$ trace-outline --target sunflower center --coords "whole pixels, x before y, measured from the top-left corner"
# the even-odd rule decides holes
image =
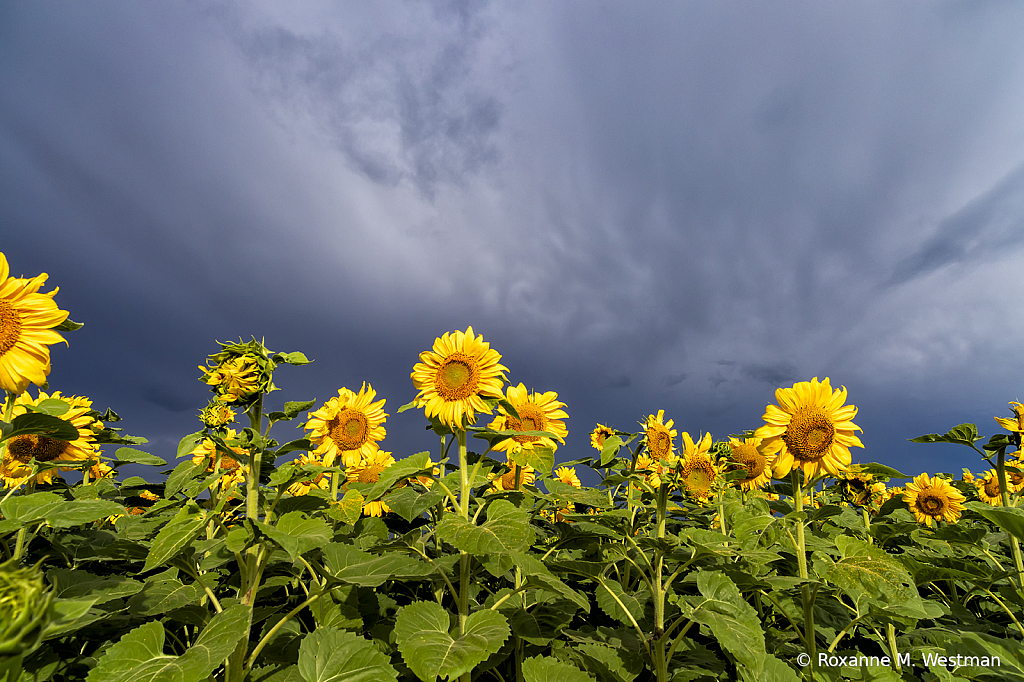
[[[946,501],[944,497],[931,491],[924,491],[918,495],[917,502],[917,507],[921,512],[931,516],[939,516],[944,512],[946,505]]]
[[[462,400],[474,394],[477,387],[479,373],[476,360],[467,354],[455,352],[446,357],[438,368],[435,377],[435,386],[438,394],[446,401]]]
[[[508,421],[511,430],[522,431],[537,431],[544,430],[546,422],[545,417],[535,408],[529,405],[516,406],[521,419],[519,419],[509,416]],[[537,436],[530,436],[520,435],[512,437],[516,442],[523,443],[536,441],[541,438]]]
[[[384,467],[378,464],[367,464],[361,468],[358,474],[358,481],[362,483],[377,483],[379,479],[380,474]]]
[[[8,451],[12,457],[25,464],[29,463],[33,457],[40,462],[49,462],[63,454],[68,445],[68,441],[52,439],[46,436],[34,435],[25,435],[12,438],[8,443]]]
[[[369,422],[367,417],[362,411],[346,408],[338,413],[336,417],[328,422],[329,435],[339,450],[345,451],[350,450],[356,450],[366,443],[369,430]]]
[[[1000,496],[1001,492],[998,479],[994,477],[984,483],[984,488],[985,492],[988,497],[993,498]]]
[[[658,425],[652,425],[648,430],[646,436],[648,450],[654,456],[659,459],[663,459],[667,457],[671,450],[672,443],[670,434],[666,428]]]
[[[21,336],[21,332],[22,324],[20,314],[11,304],[6,301],[0,301],[0,357],[8,352],[17,342]]]
[[[740,468],[745,468],[747,472],[747,476],[739,482],[743,483],[749,482],[762,475],[766,467],[767,459],[757,451],[755,446],[748,444],[732,445],[732,457],[740,466]]]
[[[822,408],[813,406],[800,408],[793,416],[789,426],[782,437],[788,448],[796,460],[803,462],[814,462],[819,460],[829,453],[834,440],[835,432],[834,424]]]
[[[684,483],[688,491],[696,495],[702,495],[707,493],[715,479],[715,473],[709,461],[702,459],[688,461],[684,464],[682,473]]]

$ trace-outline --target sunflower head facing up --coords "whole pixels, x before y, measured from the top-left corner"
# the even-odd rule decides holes
[[[938,477],[931,478],[926,473],[922,473],[906,486],[906,491],[903,498],[918,522],[930,527],[933,521],[943,520],[948,523],[956,523],[962,513],[965,496],[943,479]]]
[[[575,470],[575,467],[563,467],[556,468],[555,474],[555,478],[566,484],[576,488],[581,488],[581,483]]]
[[[664,410],[659,410],[656,415],[649,415],[642,424],[645,434],[643,442],[648,453],[657,460],[664,460],[671,457],[675,449],[675,439],[678,432],[673,428],[674,424],[673,420],[664,421]]]
[[[471,326],[465,332],[453,331],[435,339],[432,350],[420,353],[420,362],[415,364],[411,375],[415,388],[419,391],[415,399],[417,406],[424,407],[427,418],[436,418],[452,430],[461,430],[475,422],[477,413],[490,413],[490,408],[484,398],[501,398],[507,368],[499,363],[501,356],[484,341],[482,335],[475,336]]]
[[[16,436],[8,440],[3,463],[5,485],[12,487],[27,480],[31,472],[30,462],[34,459],[39,462],[83,462],[87,460],[98,459],[99,447],[96,442],[96,434],[104,428],[103,423],[97,419],[90,399],[78,396],[62,396],[59,390],[51,394],[40,391],[36,399],[32,399],[28,393],[23,393],[15,399],[12,415],[17,417],[28,412],[28,406],[36,407],[45,400],[60,400],[68,404],[69,409],[58,417],[70,423],[78,430],[78,438],[72,441],[56,439],[41,435],[26,435]],[[50,469],[35,476],[35,482],[51,483],[56,469]]]
[[[709,454],[712,444],[711,434],[707,433],[695,444],[688,432],[682,432],[683,451],[675,468],[679,475],[682,488],[692,497],[702,501],[707,499],[712,493],[718,478],[718,468],[712,460]]]
[[[489,425],[492,430],[543,431],[553,433],[558,441],[564,444],[564,439],[568,434],[564,421],[568,415],[561,409],[566,405],[557,400],[557,392],[529,393],[522,382],[518,386],[507,388],[506,397],[518,413],[518,418],[511,416],[502,406],[498,406],[498,414]],[[492,446],[494,450],[515,454],[536,448],[547,448],[555,451],[559,445],[550,437],[518,435],[503,439]]]
[[[1010,409],[1014,412],[1014,416],[1010,418],[995,417],[995,419],[1001,426],[1009,431],[1016,433],[1024,433],[1024,405],[1018,402],[1009,402]]]
[[[329,400],[319,410],[310,413],[304,428],[310,431],[308,438],[316,445],[315,454],[320,455],[325,466],[333,466],[340,459],[343,466],[350,467],[360,463],[361,459],[368,457],[379,449],[378,443],[385,437],[386,431],[383,425],[388,416],[383,410],[385,399],[374,402],[376,394],[373,388],[364,382],[358,394],[346,388],[340,388],[338,396]]]
[[[598,423],[590,435],[590,440],[592,447],[600,451],[603,450],[606,439],[616,434],[615,430],[607,426]]]
[[[776,454],[764,455],[761,447],[762,439],[755,437],[746,437],[742,441],[730,436],[729,443],[731,450],[731,455],[726,464],[726,471],[745,471],[745,477],[736,481],[743,490],[748,491],[758,489],[769,483],[771,479],[772,465],[775,459]]]
[[[50,369],[50,358],[48,346],[66,341],[54,328],[66,321],[69,312],[58,309],[53,299],[57,289],[47,293],[38,293],[49,276],[45,273],[30,279],[9,277],[10,272],[6,256],[0,252],[0,387],[17,395],[23,393],[30,383],[40,387],[45,386]]]
[[[1001,489],[998,478],[998,473],[994,470],[990,470],[984,474],[983,478],[976,478],[973,482],[980,500],[992,506],[1002,506],[1002,502]]]
[[[767,405],[764,417],[766,424],[755,431],[754,436],[763,439],[763,453],[778,455],[773,466],[773,473],[776,478],[784,477],[796,468],[802,468],[806,479],[810,480],[822,475],[839,476],[851,463],[850,446],[864,447],[854,432],[862,430],[851,421],[858,411],[854,405],[844,405],[847,395],[845,387],[833,391],[827,378],[820,383],[816,377],[809,382],[798,382],[791,388],[780,388],[776,390],[777,405]]]

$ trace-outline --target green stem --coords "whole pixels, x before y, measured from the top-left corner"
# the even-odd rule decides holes
[[[796,545],[799,577],[804,581],[809,580],[806,555],[805,530],[805,523],[801,513],[803,512],[803,487],[801,483],[798,469],[793,469],[791,473],[791,481],[794,495],[795,509],[798,515]],[[805,581],[801,586],[801,591],[804,615],[805,642],[810,660],[808,669],[813,680],[816,660],[816,645],[813,608],[813,603],[809,584]]]
[[[901,672],[902,668],[896,645],[896,637],[894,624],[888,622],[886,629],[887,640],[894,667],[897,672]]]
[[[1010,508],[1010,502],[1005,469],[1005,448],[1000,448],[997,453],[997,473],[1002,504],[1006,508]],[[1010,534],[1010,540],[1012,553],[1017,574],[1017,581],[1018,589],[1024,589],[1024,560],[1019,543],[1016,537]]]

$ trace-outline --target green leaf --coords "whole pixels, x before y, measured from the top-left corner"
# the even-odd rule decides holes
[[[176,579],[161,578],[148,580],[142,590],[129,599],[127,605],[130,612],[135,615],[146,616],[152,616],[197,603],[204,594],[204,590],[196,583],[186,584]]]
[[[955,427],[945,434],[926,434],[909,440],[916,443],[954,443],[966,445],[973,448],[975,443],[982,438],[978,433],[976,425],[972,423],[965,423]]]
[[[390,579],[402,579],[406,580],[423,579],[435,573],[434,566],[408,555],[391,552],[378,556],[360,550],[352,545],[332,543],[322,549],[327,568],[335,577],[347,583],[368,587],[377,587]]]
[[[62,400],[51,398],[40,401],[37,405],[25,405],[24,407],[31,412],[46,414],[53,416],[59,416],[65,414],[70,408],[70,404]]]
[[[523,449],[516,453],[511,454],[510,458],[516,464],[522,466],[529,466],[542,475],[547,475],[552,471],[554,464],[554,450],[549,447],[536,447],[528,449]]]
[[[891,478],[911,478],[911,477],[891,467],[878,463],[866,463],[858,465],[860,473],[863,473],[878,476],[885,476]]]
[[[365,498],[359,491],[352,489],[346,491],[342,499],[326,513],[331,517],[349,524],[354,524],[360,519],[362,512],[362,508],[365,503]]]
[[[287,364],[299,366],[312,363],[302,352],[295,351],[297,352],[281,353],[275,353],[272,357],[273,362],[280,364]]]
[[[398,679],[397,671],[389,664],[389,657],[381,652],[373,642],[348,631],[322,626],[305,636],[300,646],[298,664],[300,674],[305,682],[392,682]]]
[[[381,471],[378,481],[369,491],[364,492],[365,499],[371,501],[376,500],[393,486],[397,481],[411,477],[425,471],[429,473],[432,468],[429,452],[420,452],[399,460]]]
[[[184,550],[198,535],[202,530],[205,524],[205,520],[198,509],[191,509],[186,507],[179,510],[176,516],[159,531],[153,541],[142,572],[148,571],[165,563]]]
[[[599,579],[600,588],[596,590],[597,605],[610,617],[631,626],[633,621],[640,623],[644,617],[645,606],[650,600],[650,594],[646,587],[637,590],[635,594],[626,593],[618,581],[609,578]]]
[[[309,551],[323,546],[331,541],[332,532],[330,526],[324,520],[317,518],[308,518],[302,511],[295,511],[282,515],[274,527],[261,522],[254,522],[257,527],[288,553],[292,561],[297,561],[299,556]]]
[[[418,401],[414,400],[398,408],[395,412],[399,414],[408,410],[416,408]]]
[[[48,492],[37,492],[11,498],[0,504],[0,511],[6,520],[15,521],[25,524],[43,519],[51,511],[59,507],[65,503],[64,498],[56,494]]]
[[[764,637],[756,610],[744,600],[739,590],[730,578],[722,573],[701,570],[697,574],[697,586],[703,598],[692,598],[694,608],[689,617],[709,629],[722,647],[726,650],[740,667],[748,667],[755,670],[759,669],[766,655]]]
[[[152,680],[161,665],[173,661],[176,657],[163,654],[163,648],[165,635],[163,625],[158,620],[145,624],[129,632],[107,650],[86,678],[88,682],[129,682],[147,680]]]
[[[534,532],[529,523],[529,517],[526,512],[517,508],[508,500],[496,500],[487,509],[487,519],[485,523],[478,526],[454,514],[448,515],[436,527],[437,537],[468,553],[480,555],[518,551],[525,549],[533,542]]]
[[[85,524],[119,514],[127,514],[126,509],[119,504],[108,500],[94,499],[96,500],[78,500],[66,502],[59,506],[48,511],[45,518],[50,525],[55,528],[69,528]]]
[[[30,412],[15,417],[11,423],[12,429],[5,434],[4,440],[23,435],[42,435],[57,440],[74,441],[79,438],[79,432],[73,424],[58,417],[44,414]]]
[[[75,331],[83,327],[85,324],[74,322],[69,318],[65,318],[61,323],[52,328],[54,331],[63,332],[70,332]]]
[[[114,599],[132,596],[144,588],[144,583],[122,576],[116,575],[101,577],[83,570],[51,569],[47,573],[47,578],[54,587],[55,597],[67,599],[82,597],[96,597],[95,605],[102,604]]]
[[[170,474],[165,483],[165,489],[164,494],[165,498],[170,499],[174,497],[183,487],[201,473],[205,468],[200,464],[195,464],[189,459],[178,464]]]
[[[470,671],[500,649],[509,634],[509,628],[505,617],[496,611],[488,610],[478,611],[468,616],[464,635],[458,636],[457,626],[454,637],[450,632],[450,618],[448,612],[436,602],[416,602],[400,608],[395,623],[394,632],[399,649],[406,664],[423,682],[432,682],[439,676],[452,680]]]
[[[961,642],[951,642],[946,644],[945,651],[948,656],[964,656],[977,657],[979,663],[975,666],[973,662],[967,663],[961,671],[989,667],[994,679],[1005,680],[1012,682],[1024,682],[1024,653],[1019,640],[1003,639],[979,632],[961,631],[960,636]],[[997,665],[993,660],[997,656],[999,660]]]
[[[537,586],[564,597],[576,604],[586,613],[590,613],[590,603],[588,599],[574,590],[553,574],[541,560],[532,555],[522,552],[514,552],[510,555],[514,565],[519,566],[524,576],[531,582]]]
[[[384,501],[392,511],[400,516],[408,522],[422,515],[426,510],[435,505],[444,498],[444,494],[434,489],[423,494],[418,493],[411,487],[404,487],[393,491],[385,496]]]
[[[270,412],[267,416],[269,420],[276,422],[289,421],[298,416],[301,412],[309,410],[315,403],[315,399],[308,401],[287,401],[284,405],[284,411],[278,411]]]
[[[1024,542],[1024,509],[1016,508],[996,507],[977,501],[972,501],[965,505],[1019,540]]]
[[[596,682],[596,678],[584,672],[569,663],[550,657],[536,656],[523,661],[522,668],[524,682],[549,682],[549,680],[557,680],[561,682]]]
[[[857,603],[865,597],[884,607],[888,603],[908,602],[918,596],[913,579],[903,564],[877,547],[854,537],[840,535],[835,538],[835,544],[843,555],[841,560],[828,566],[821,576],[844,591]],[[815,570],[819,571],[819,563],[815,562]]]
[[[613,502],[609,502],[608,495],[592,488],[576,488],[557,479],[545,480],[545,485],[550,494],[558,498],[598,508],[607,508],[613,506]]]
[[[122,447],[115,452],[115,458],[119,461],[155,466],[166,466],[167,462],[161,458],[134,448]]]
[[[205,436],[201,431],[184,436],[180,441],[176,453],[176,458],[180,458],[190,456],[193,450],[201,443]]]
[[[607,466],[617,455],[623,444],[622,440],[619,436],[615,435],[606,438],[602,450],[600,458],[600,466]]]
[[[738,667],[741,682],[800,682],[800,677],[794,669],[780,659],[771,654],[766,654],[762,660],[758,668],[754,669],[742,667]],[[877,672],[873,671],[872,677],[863,679],[868,679],[878,682],[882,682],[882,678],[874,676],[880,673],[893,672],[884,669]],[[893,673],[892,682],[897,682],[903,679]]]

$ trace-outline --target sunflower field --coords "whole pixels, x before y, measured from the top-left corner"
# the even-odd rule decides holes
[[[42,287],[48,277],[14,278],[0,253],[0,382],[5,392],[0,438],[0,682],[61,681],[130,682],[211,680],[265,682],[494,680],[498,682],[896,680],[1024,680],[1024,512],[1019,505],[1024,479],[1020,450],[1024,405],[1010,402],[1011,416],[995,418],[1002,432],[984,441],[972,423],[913,441],[959,443],[972,450],[967,464],[989,463],[985,473],[907,475],[881,463],[852,464],[851,448],[863,447],[846,390],[816,378],[778,389],[756,427],[724,438],[678,430],[663,410],[652,411],[631,432],[599,424],[589,432],[588,457],[555,462],[568,437],[566,406],[554,391],[536,392],[511,382],[501,355],[471,329],[444,333],[411,366],[410,402],[389,413],[369,382],[324,401],[285,401],[280,411],[268,408],[275,373],[310,363],[302,352],[273,352],[259,341],[224,343],[198,369],[213,396],[174,453],[148,451],[146,439],[123,434],[117,413],[48,387],[51,346],[79,327]],[[428,451],[404,455],[385,451],[387,419],[411,410],[433,433]],[[275,441],[274,426],[284,422],[302,425],[303,439]],[[126,463],[153,468],[148,478],[118,475]],[[600,477],[596,489],[580,485],[585,467]]]

